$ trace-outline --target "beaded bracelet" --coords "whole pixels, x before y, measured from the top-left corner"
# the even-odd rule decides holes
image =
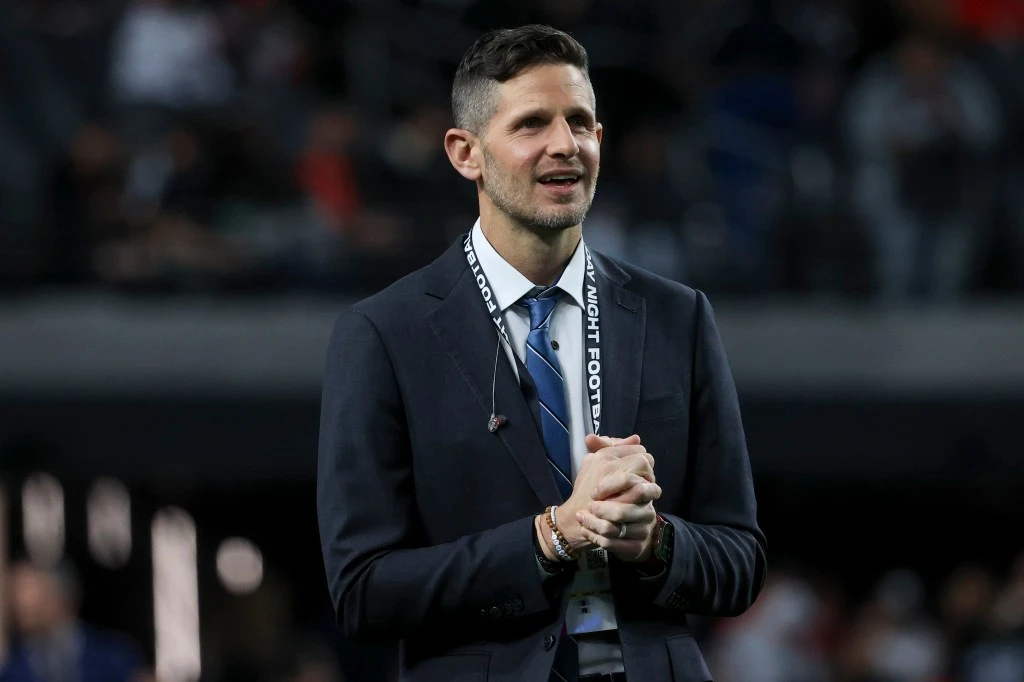
[[[545,511],[545,519],[551,531],[551,538],[558,556],[564,561],[575,561],[577,557],[575,553],[569,546],[569,544],[562,533],[558,528],[555,518],[555,506],[548,506]]]

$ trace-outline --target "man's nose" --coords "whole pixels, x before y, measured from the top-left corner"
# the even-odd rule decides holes
[[[554,123],[551,129],[548,146],[549,155],[570,158],[576,156],[579,152],[579,146],[576,140],[571,127],[568,122],[563,119]]]

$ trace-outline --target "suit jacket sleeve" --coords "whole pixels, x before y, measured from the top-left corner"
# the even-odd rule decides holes
[[[418,516],[413,477],[412,452],[400,385],[380,332],[366,315],[351,309],[339,318],[330,342],[323,385],[318,460],[317,491],[318,520],[328,584],[340,627],[346,635],[397,638],[437,626],[471,626],[530,615],[551,608],[539,577],[533,546],[533,516],[445,543],[428,546]]]
[[[686,506],[679,514],[661,513],[674,527],[674,541],[671,565],[654,601],[658,605],[675,611],[720,616],[739,615],[753,603],[763,584],[766,572],[766,541],[757,524],[755,496],[738,401],[731,373],[710,305],[702,292],[697,293],[690,437],[687,479]]]

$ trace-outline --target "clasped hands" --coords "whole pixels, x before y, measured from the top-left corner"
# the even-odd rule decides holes
[[[623,561],[641,563],[649,560],[653,552],[653,536],[658,520],[652,503],[661,496],[662,491],[655,481],[654,459],[640,443],[640,436],[634,435],[624,439],[604,437],[591,434],[585,438],[588,451],[576,476],[573,491],[568,500],[556,508],[557,526],[574,552],[581,552],[599,546]],[[542,540],[545,554],[550,559],[557,558],[545,521],[540,515],[535,526]]]

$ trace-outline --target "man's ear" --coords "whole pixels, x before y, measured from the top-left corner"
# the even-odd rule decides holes
[[[596,137],[599,144],[602,142],[603,136],[603,126],[599,121],[595,126]]]
[[[446,132],[444,140],[444,146],[448,157],[454,168],[465,178],[472,181],[478,180],[482,176],[478,155],[473,152],[479,144],[479,140],[474,134],[465,129],[453,128]]]

